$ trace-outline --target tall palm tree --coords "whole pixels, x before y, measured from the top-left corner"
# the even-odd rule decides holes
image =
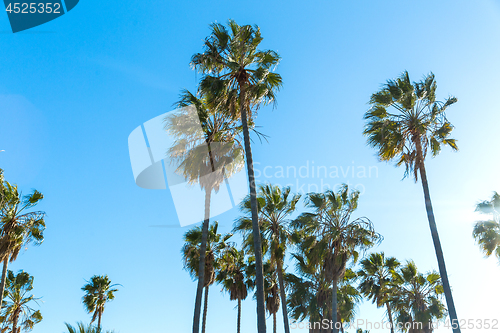
[[[403,332],[416,333],[429,333],[433,332],[432,323],[444,317],[446,312],[444,305],[440,300],[440,296],[444,293],[443,287],[440,276],[437,272],[432,272],[425,274],[419,273],[415,264],[413,261],[409,261],[399,270],[395,271],[394,276],[397,287],[392,291],[391,302],[393,304],[396,315],[396,320],[402,328]]]
[[[475,210],[484,214],[490,214],[491,218],[485,221],[479,221],[475,223],[473,231],[473,236],[481,249],[487,257],[494,253],[500,261],[500,195],[495,191],[491,200],[478,203]]]
[[[232,234],[222,235],[217,232],[218,228],[218,223],[216,220],[209,228],[207,237],[206,246],[203,275],[203,284],[205,292],[202,326],[202,333],[204,333],[206,328],[206,321],[208,305],[208,296],[209,288],[215,281],[215,273],[219,258],[227,249],[230,245],[228,241]],[[183,258],[184,269],[187,270],[193,279],[200,279],[199,274],[199,265],[201,253],[201,247],[203,227],[198,226],[187,231],[184,236],[184,245],[181,251]]]
[[[8,263],[16,260],[22,248],[26,248],[31,242],[35,245],[39,245],[44,241],[43,233],[45,229],[44,212],[40,211],[29,211],[43,199],[43,194],[35,190],[29,195],[24,196],[18,190],[17,185],[12,185],[7,182],[3,182],[2,189],[2,193],[3,205],[0,210],[0,259],[3,263],[3,268],[0,286],[0,295],[2,295],[5,289],[5,282],[7,271]],[[0,308],[2,304],[2,300],[0,298]]]
[[[119,289],[113,288],[119,284],[111,284],[111,281],[107,275],[93,275],[85,286],[81,288],[86,293],[83,297],[83,303],[85,308],[88,313],[93,313],[92,319],[90,323],[91,324],[97,319],[98,321],[96,330],[101,331],[101,318],[107,302],[111,301],[115,298],[114,294]]]
[[[344,184],[336,193],[329,190],[324,193],[311,193],[307,195],[307,206],[314,211],[301,214],[294,222],[295,228],[304,230],[308,234],[313,235],[309,252],[311,256],[318,258],[323,257],[323,273],[332,286],[332,316],[334,323],[333,333],[338,333],[337,315],[337,287],[344,275],[348,261],[356,261],[360,250],[365,250],[381,240],[381,236],[375,232],[371,221],[365,217],[351,219],[352,214],[358,208],[359,191],[349,191],[348,186]]]
[[[443,145],[458,151],[456,140],[449,138],[453,127],[446,117],[446,109],[458,101],[455,97],[450,97],[444,102],[436,101],[436,90],[437,86],[434,75],[430,74],[421,81],[412,83],[406,70],[397,80],[388,80],[381,90],[373,94],[370,100],[371,108],[365,115],[366,123],[364,133],[368,138],[368,144],[377,149],[379,158],[383,161],[396,160],[396,165],[399,166],[404,164],[406,168],[405,176],[413,173],[415,181],[420,177],[423,189],[427,214],[430,228],[438,263],[439,270],[443,283],[450,319],[454,323],[458,321],[445,264],[443,253],[438,233],[432,206],[424,161],[429,150],[433,157],[438,155]],[[454,333],[460,333],[460,327],[452,329]]]
[[[270,50],[266,51],[257,50],[262,39],[260,29],[256,26],[245,25],[241,26],[231,19],[228,23],[229,31],[224,25],[216,23],[211,24],[211,35],[205,39],[204,52],[195,54],[191,62],[192,66],[204,74],[200,86],[201,91],[218,91],[220,95],[226,95],[224,99],[228,108],[234,112],[238,109],[241,120],[244,139],[251,203],[254,240],[254,248],[256,260],[257,313],[258,319],[258,333],[265,333],[264,282],[263,275],[259,225],[258,224],[257,198],[249,131],[249,123],[252,119],[252,114],[259,106],[275,101],[275,93],[280,87],[282,83],[281,76],[271,71],[278,63],[281,57],[275,52]]]
[[[257,196],[259,219],[259,225],[262,236],[262,242],[266,244],[263,248],[269,250],[270,263],[275,271],[277,272],[282,309],[285,333],[290,333],[286,303],[287,304],[284,282],[284,273],[283,264],[287,248],[290,242],[291,233],[289,228],[290,216],[296,210],[296,205],[300,198],[300,195],[292,195],[289,187],[284,187],[274,186],[270,184],[259,185],[259,191]],[[241,209],[246,215],[237,219],[233,231],[241,232],[248,243],[248,238],[253,235],[252,229],[251,201],[249,196],[242,202]]]
[[[68,333],[104,333],[95,326],[91,324],[86,325],[81,322],[79,322],[76,327],[74,327],[67,323],[65,323]],[[106,333],[114,333],[114,331],[106,331]]]
[[[364,296],[371,300],[376,304],[378,308],[385,306],[388,318],[391,325],[391,333],[394,333],[394,326],[390,301],[389,297],[394,287],[393,275],[395,271],[400,265],[399,261],[393,257],[386,258],[384,252],[372,253],[360,262],[362,268],[358,271],[358,275],[361,279],[359,286],[359,289]]]
[[[230,296],[230,300],[237,300],[237,333],[241,333],[241,306],[242,300],[245,300],[248,295],[248,291],[253,288],[253,283],[248,273],[248,266],[245,260],[245,251],[236,249],[233,245],[224,251],[217,266],[218,270],[217,269],[216,281],[221,285],[223,290],[228,292]]]
[[[184,89],[176,106],[180,108],[180,112],[169,114],[165,120],[165,129],[177,139],[168,152],[171,160],[178,163],[177,171],[181,172],[190,184],[198,183],[205,192],[205,210],[201,238],[200,252],[205,254],[209,227],[211,196],[213,191],[217,192],[223,180],[243,167],[242,147],[236,136],[240,130],[235,124],[235,118],[229,113],[214,103],[215,96],[211,91],[204,92],[200,98]],[[201,309],[201,304],[205,278],[204,279],[205,255],[201,255],[197,276],[199,276],[195,301],[195,307],[193,321],[193,333],[198,333]]]
[[[43,319],[40,310],[35,310],[30,306],[32,302],[37,303],[38,298],[36,298],[30,293],[33,288],[33,282],[34,278],[25,272],[21,271],[16,275],[11,271],[9,270],[7,275],[6,284],[6,289],[4,295],[7,299],[1,310],[0,317],[0,321],[2,324],[1,332],[20,333],[21,331],[28,332],[32,330],[35,324],[39,323]]]

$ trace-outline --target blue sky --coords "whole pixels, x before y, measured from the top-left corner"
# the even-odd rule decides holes
[[[240,24],[259,24],[265,39],[261,47],[276,50],[283,58],[277,70],[284,78],[276,109],[266,108],[259,111],[258,124],[269,137],[269,143],[254,142],[253,151],[258,170],[305,166],[376,167],[378,172],[364,178],[352,174],[323,180],[332,184],[349,182],[363,187],[358,216],[369,217],[386,240],[377,248],[402,260],[413,258],[421,271],[437,269],[420,184],[408,179],[401,181],[404,170],[379,162],[361,134],[370,95],[386,81],[407,70],[415,81],[432,70],[436,76],[440,100],[454,94],[460,101],[447,112],[461,151],[454,153],[445,149],[440,156],[427,162],[431,194],[459,318],[468,319],[498,319],[499,278],[500,268],[495,258],[484,259],[471,237],[472,225],[480,217],[474,213],[474,205],[500,189],[498,141],[500,74],[500,4],[496,1],[325,1],[253,2],[93,1],[81,1],[70,13],[29,31],[12,35],[6,14],[0,16],[0,40],[2,67],[0,74],[0,151],[0,164],[8,181],[18,184],[25,192],[35,187],[46,196],[39,208],[47,212],[46,240],[42,246],[29,248],[10,268],[24,270],[35,276],[35,294],[42,297],[41,309],[44,319],[34,330],[40,333],[64,332],[64,322],[90,321],[81,304],[81,287],[93,274],[108,274],[113,282],[123,284],[114,301],[108,305],[103,317],[103,327],[123,333],[189,332],[196,286],[183,269],[179,255],[185,228],[158,228],[151,225],[179,225],[169,190],[145,190],[135,185],[126,144],[129,133],[144,122],[170,110],[182,88],[194,91],[199,77],[189,67],[190,56],[201,50],[211,22],[226,22],[230,17]],[[235,304],[215,286],[211,289],[207,333],[234,331],[236,324]],[[250,296],[243,304],[243,333],[255,331],[255,305]],[[380,322],[384,313],[368,303],[360,305],[357,317]],[[263,178],[259,180],[282,184],[320,184],[320,178]],[[228,232],[239,212],[234,209],[217,217],[224,232]]]

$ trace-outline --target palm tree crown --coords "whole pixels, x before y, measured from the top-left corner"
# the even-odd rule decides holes
[[[3,261],[3,269],[0,284],[0,295],[4,292],[8,263],[16,260],[22,248],[26,248],[31,243],[39,245],[43,242],[44,238],[43,233],[45,229],[45,213],[41,211],[29,211],[43,199],[43,194],[35,190],[28,195],[24,196],[18,190],[17,185],[12,185],[6,181],[0,185],[2,206],[0,206],[0,260]],[[0,298],[0,307],[3,302]]]
[[[397,286],[392,296],[391,301],[396,313],[396,321],[407,331],[409,326],[409,332],[418,332],[429,333],[433,331],[431,323],[443,318],[446,312],[443,304],[440,299],[444,291],[440,276],[437,272],[432,272],[425,274],[419,273],[415,264],[413,261],[409,261],[398,271],[394,272],[394,278]],[[418,329],[416,325],[422,325]]]
[[[415,180],[419,179],[418,174],[429,149],[434,157],[441,151],[442,145],[448,145],[454,150],[458,150],[455,139],[449,138],[454,126],[447,120],[445,112],[449,106],[457,102],[456,97],[450,97],[444,102],[436,101],[436,90],[437,86],[434,75],[431,73],[420,82],[411,83],[408,72],[405,71],[398,79],[388,81],[381,90],[373,94],[370,100],[371,108],[365,115],[366,123],[364,133],[368,138],[368,144],[377,149],[379,158],[383,161],[396,160],[396,166],[406,165],[406,175],[413,172]]]
[[[101,276],[94,274],[84,287],[80,288],[86,293],[83,297],[83,303],[88,313],[93,313],[91,324],[97,319],[98,321],[97,329],[100,330],[101,328],[101,318],[107,302],[111,301],[115,298],[114,294],[119,289],[113,288],[119,284],[111,284],[111,281],[107,275]]]
[[[485,214],[491,215],[491,218],[485,221],[478,221],[474,226],[473,235],[483,253],[488,257],[494,253],[500,261],[500,196],[496,191],[490,200],[479,203],[476,207],[476,211]]]
[[[9,269],[7,276],[5,293],[6,301],[3,305],[0,317],[0,322],[2,322],[2,332],[8,331],[12,333],[28,332],[32,330],[35,324],[39,323],[43,319],[40,310],[34,310],[30,305],[32,302],[37,303],[38,298],[36,298],[30,293],[33,288],[33,284],[34,278],[27,273],[22,271],[16,275],[11,271]]]

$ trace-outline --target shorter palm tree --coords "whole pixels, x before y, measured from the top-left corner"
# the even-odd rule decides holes
[[[29,305],[32,303],[37,303],[38,298],[36,298],[30,293],[33,288],[33,280],[35,279],[26,272],[20,271],[16,276],[10,269],[7,274],[6,285],[6,289],[4,295],[7,299],[2,308],[0,319],[2,326],[1,332],[20,333],[21,331],[28,332],[32,330],[35,324],[39,323],[43,319],[40,310],[35,310]]]
[[[349,191],[348,185],[343,184],[336,193],[329,190],[324,193],[310,193],[307,197],[307,206],[313,210],[311,213],[307,212],[300,215],[293,223],[298,230],[312,236],[308,253],[308,257],[315,257],[315,261],[322,264],[322,273],[332,286],[332,302],[331,309],[333,321],[335,322],[334,333],[338,332],[335,315],[338,308],[337,291],[338,283],[342,280],[348,263],[357,261],[359,252],[367,249],[382,240],[381,235],[375,232],[372,222],[364,216],[356,219],[351,218],[358,205],[359,191]]]
[[[221,257],[217,265],[218,270],[216,280],[222,287],[222,289],[230,294],[230,300],[237,300],[238,304],[237,305],[238,312],[237,317],[237,333],[240,333],[241,329],[241,306],[242,300],[245,300],[248,295],[248,291],[253,288],[253,282],[249,276],[248,271],[248,266],[245,260],[245,251],[236,249],[234,246],[230,246]]]
[[[491,218],[485,221],[479,221],[474,225],[473,236],[484,254],[488,257],[494,253],[500,261],[500,196],[496,191],[490,201],[484,201],[476,205],[476,211],[485,214],[490,214]]]
[[[378,308],[385,306],[388,318],[391,325],[391,333],[394,333],[394,329],[391,306],[389,300],[394,285],[393,274],[400,264],[398,260],[394,257],[386,258],[384,252],[379,253],[372,253],[366,258],[361,261],[361,268],[358,273],[358,275],[361,279],[359,286],[360,292],[366,297],[376,303]]]
[[[16,186],[4,181],[0,187],[1,193],[2,206],[0,206],[0,259],[3,263],[3,268],[0,286],[0,296],[4,291],[8,263],[16,260],[21,250],[31,244],[39,245],[44,241],[43,233],[45,229],[44,212],[40,211],[29,211],[43,199],[43,194],[35,190],[31,194],[23,196]],[[0,298],[0,307],[3,302]]]
[[[435,272],[424,274],[418,272],[416,265],[413,261],[409,261],[399,270],[394,273],[394,280],[397,286],[392,291],[390,301],[396,315],[395,321],[399,323],[398,327],[402,327],[403,332],[414,333],[429,333],[433,331],[432,323],[445,317],[446,311],[445,307],[441,300],[444,290],[439,273]]]
[[[341,323],[340,327],[340,331],[344,333],[344,326],[353,322],[354,321],[358,305],[362,298],[360,293],[353,284],[357,281],[358,277],[356,272],[349,268],[347,268],[342,280],[339,283],[337,293],[338,304],[337,317],[337,322]]]
[[[83,303],[88,313],[93,313],[92,319],[90,323],[91,325],[96,319],[98,320],[97,329],[100,333],[101,327],[101,319],[106,303],[114,299],[114,293],[118,291],[118,289],[113,288],[119,284],[111,284],[111,281],[107,275],[102,276],[94,275],[87,283],[82,289],[85,293],[83,299]]]
[[[223,251],[230,245],[228,241],[232,234],[222,235],[217,232],[218,228],[218,223],[216,220],[208,229],[205,254],[205,267],[203,276],[204,280],[203,286],[205,290],[204,295],[204,305],[202,323],[202,333],[206,331],[206,322],[208,306],[208,296],[209,288],[215,281],[215,273],[218,259]],[[203,226],[197,226],[187,231],[184,236],[185,243],[181,250],[183,258],[184,269],[188,271],[190,275],[193,279],[198,279],[198,274],[203,232]]]
[[[114,333],[114,331],[109,331],[103,332],[95,326],[91,324],[86,325],[81,322],[79,322],[76,327],[74,327],[67,323],[65,323],[68,333]]]

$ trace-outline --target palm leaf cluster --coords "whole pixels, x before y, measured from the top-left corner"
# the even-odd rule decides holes
[[[482,251],[487,257],[494,253],[500,261],[500,196],[496,191],[490,200],[483,201],[477,204],[476,209],[479,212],[483,214],[490,215],[490,218],[487,220],[476,222],[473,229],[473,236]]]
[[[0,314],[1,329],[0,332],[4,333],[5,332],[13,333],[28,332],[33,330],[35,324],[39,323],[43,319],[40,310],[33,309],[30,304],[33,303],[39,304],[36,302],[40,299],[35,297],[31,293],[33,286],[34,277],[25,272],[21,271],[17,274],[15,274],[9,270],[7,275],[5,292],[3,296],[6,300],[3,304]]]

